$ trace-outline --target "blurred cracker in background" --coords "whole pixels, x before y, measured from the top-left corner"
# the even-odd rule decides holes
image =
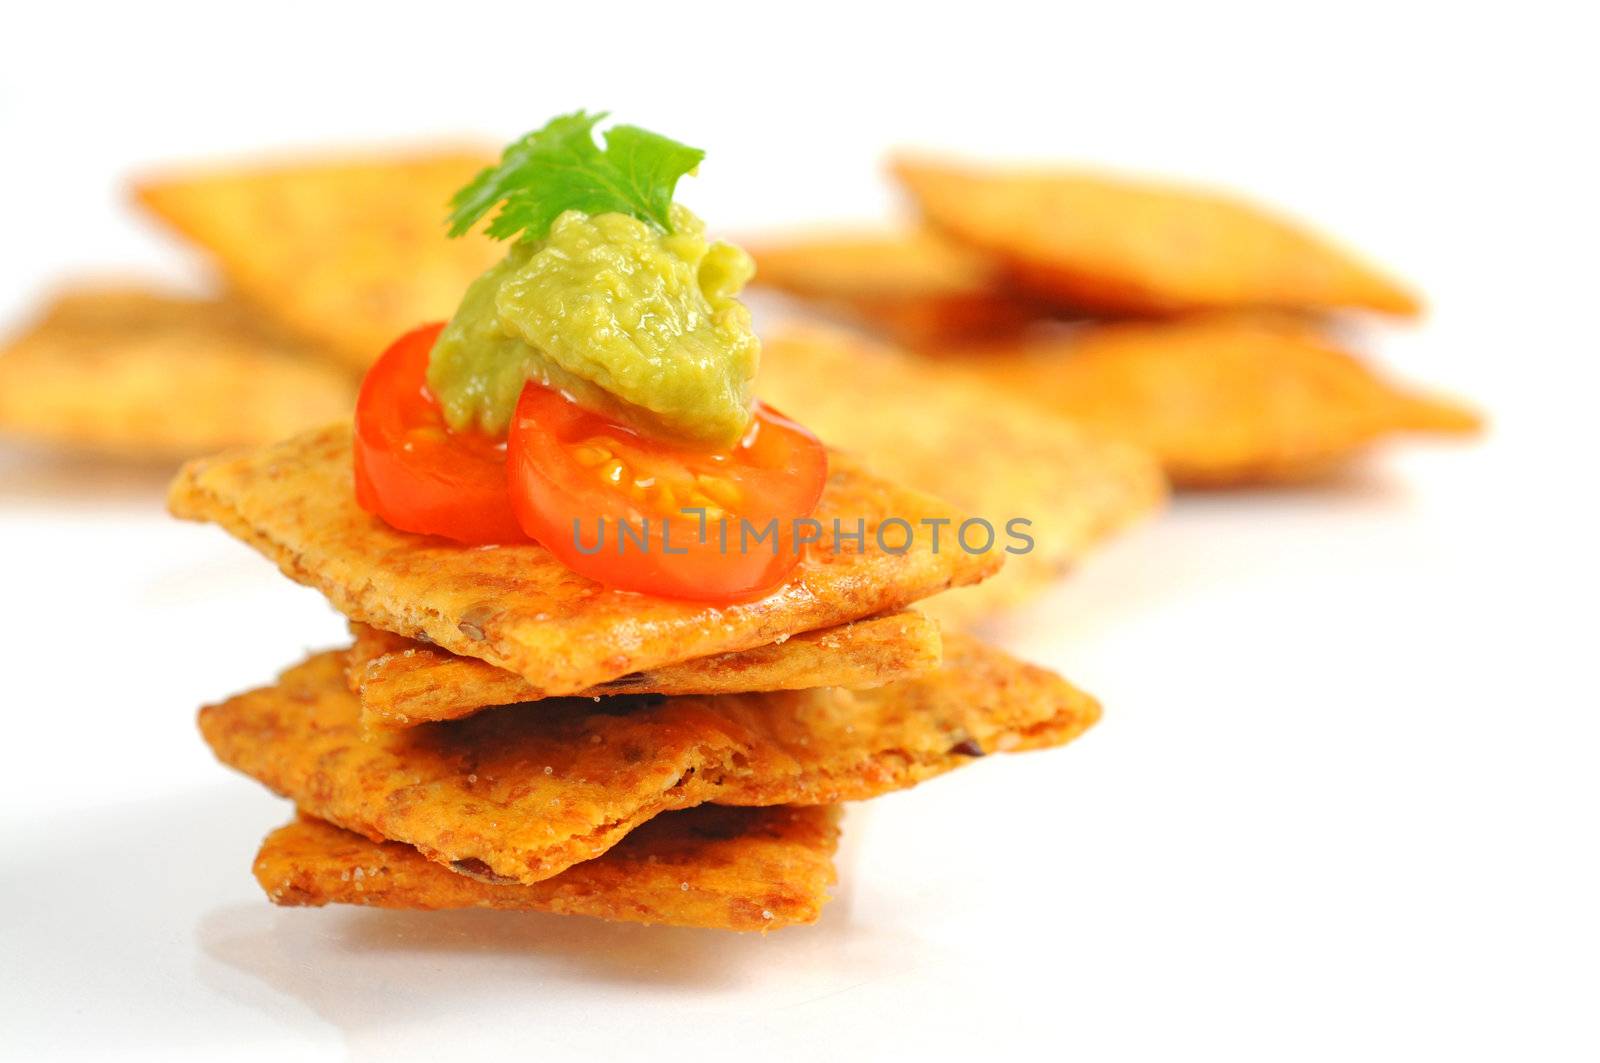
[[[1009,557],[1000,572],[982,584],[939,594],[918,607],[951,627],[965,627],[993,611],[1023,601],[1062,574],[1099,541],[1161,506],[1166,487],[1157,463],[1135,447],[1097,437],[1062,418],[944,367],[841,330],[812,327],[773,332],[764,344],[756,395],[812,429],[832,446],[855,453],[876,473],[947,500],[959,510],[991,521],[1003,547],[1006,522],[1017,516],[1031,521],[1032,552]],[[946,528],[942,547],[958,549],[954,528]]]
[[[846,319],[873,327],[909,346],[1014,333],[1050,311],[1048,306],[1015,290],[992,260],[924,229],[834,229],[746,243],[758,267],[753,285],[775,289],[807,300]]]
[[[77,450],[131,460],[172,460],[203,452],[279,438],[347,415],[355,396],[356,378],[296,341],[284,338],[234,299],[195,298],[128,283],[78,283],[62,289],[33,324],[0,351],[0,431]]]
[[[1357,358],[1338,349],[1310,322],[1272,316],[1213,316],[1194,320],[1094,325],[961,352],[944,362],[1040,408],[1053,411],[1102,437],[1127,441],[1157,456],[1175,486],[1209,487],[1296,482],[1315,478],[1384,438],[1406,433],[1469,435],[1481,429],[1480,416],[1460,403],[1419,393],[1386,380]]]
[[[1323,475],[1382,438],[1407,433],[1469,435],[1481,427],[1479,415],[1459,404],[1391,384],[1357,358],[1334,347],[1321,330],[1327,316],[1354,308],[1415,315],[1421,304],[1408,289],[1312,232],[1241,200],[1175,185],[1064,169],[1012,169],[901,156],[890,166],[922,218],[898,230],[755,241],[762,282],[849,318],[929,356],[938,368],[905,369],[902,380],[863,385],[879,406],[922,403],[917,378],[964,376],[968,386],[996,387],[1071,429],[1137,446],[1153,455],[1176,485],[1193,488],[1302,481]],[[793,414],[818,425],[847,447],[866,419],[815,413],[792,401]],[[942,467],[943,487],[900,469],[900,477],[972,507],[960,468]],[[1004,501],[1010,481],[989,470],[982,489]],[[892,440],[864,448],[877,460],[904,458]],[[1014,573],[973,594],[989,594],[1017,578]],[[1032,427],[1015,435],[1042,440],[1044,430]],[[1028,488],[1048,499],[1047,484]]]
[[[1121,314],[1163,314],[1202,310],[1256,308],[1323,310],[1352,307],[1408,316],[1421,312],[1419,299],[1399,283],[1316,234],[1240,199],[1184,186],[1064,169],[1008,169],[901,156],[890,167],[928,224],[966,246],[989,255],[1021,287],[1067,306]]]
[[[489,150],[438,149],[260,164],[144,178],[135,184],[136,202],[211,256],[227,283],[293,333],[319,344],[355,370],[365,370],[394,339],[421,323],[450,318],[468,284],[502,256],[505,248],[477,233],[456,239],[447,237],[445,221],[451,196],[495,157]]]

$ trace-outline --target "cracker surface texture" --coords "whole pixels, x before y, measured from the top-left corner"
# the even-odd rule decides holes
[[[836,517],[847,530],[864,520],[865,548],[830,533],[811,548],[784,586],[757,601],[720,607],[612,591],[566,568],[542,547],[531,543],[477,550],[396,530],[358,507],[353,490],[350,428],[338,424],[268,447],[191,462],[180,473],[169,492],[169,508],[179,517],[216,522],[269,557],[291,578],[315,587],[350,619],[419,638],[518,674],[546,695],[574,694],[638,671],[772,643],[782,637],[892,610],[951,587],[977,582],[1000,567],[1005,555],[933,548],[924,535],[906,553],[893,553],[902,541],[895,527],[886,532],[887,550],[879,548],[874,531],[880,522],[895,516],[917,528],[923,519],[961,519],[948,505],[865,472],[854,460],[835,454],[816,519],[828,530]]]
[[[488,883],[452,871],[426,859],[409,845],[376,841],[305,816],[267,836],[254,863],[255,876],[273,903],[286,906],[352,904],[391,909],[424,910],[479,908],[591,916],[612,921],[745,931],[762,931],[815,922],[836,878],[832,861],[838,838],[838,808],[828,806],[745,808],[705,805],[655,818],[599,858],[576,865],[550,879],[529,885]]]
[[[798,634],[776,643],[631,674],[582,692],[583,697],[630,693],[711,694],[806,689],[825,686],[860,688],[879,686],[925,673],[940,664],[942,644],[937,624],[912,610]],[[464,717],[484,708],[538,700],[541,693],[522,677],[475,658],[465,657],[366,625],[352,624],[355,639],[347,663],[347,679],[360,698],[364,724],[370,728],[399,728]]]
[[[1098,719],[1098,703],[1053,674],[959,636],[947,640],[944,665],[923,678],[865,691],[824,690],[675,698],[629,696],[505,708],[442,724],[374,735],[362,731],[359,702],[345,682],[343,653],[321,653],[285,673],[277,683],[201,710],[199,728],[219,759],[291,799],[311,814],[374,839],[407,842],[436,862],[489,879],[535,883],[602,854],[657,814],[709,803],[746,806],[821,805],[864,799],[916,784],[988,753],[1051,747],[1073,739]]]

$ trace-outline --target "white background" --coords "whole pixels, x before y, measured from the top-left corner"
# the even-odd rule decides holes
[[[1434,311],[1420,328],[1370,329],[1363,342],[1397,371],[1482,401],[1495,427],[1480,446],[1396,450],[1322,489],[1183,498],[993,633],[1016,651],[1059,668],[1107,703],[1103,726],[1067,750],[987,762],[849,814],[838,894],[819,925],[762,939],[535,916],[272,910],[247,872],[256,843],[288,806],[214,764],[192,727],[195,706],[259,682],[342,629],[325,605],[216,529],[171,523],[159,508],[165,470],[106,469],[0,448],[0,644],[6,729],[0,741],[0,1055],[382,1057],[437,1053],[510,1058],[840,1058],[1040,1051],[1077,1059],[1592,1059],[1600,1051],[1595,652],[1596,262],[1595,23],[1575,5],[1008,4],[989,1],[936,16],[933,4],[885,14],[868,5],[477,5],[454,2],[409,15],[398,6],[9,4],[0,19],[0,314],[11,323],[51,281],[83,268],[126,267],[198,282],[196,262],[125,209],[119,183],[142,164],[256,149],[470,133],[506,140],[562,109],[599,106],[711,150],[684,197],[722,231],[885,214],[893,205],[876,165],[891,142],[1087,161],[1227,183],[1314,220],[1422,285]]]

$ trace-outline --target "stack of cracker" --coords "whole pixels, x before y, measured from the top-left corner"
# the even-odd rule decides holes
[[[357,506],[352,489],[350,428],[339,424],[272,445],[189,463],[173,485],[169,502],[176,516],[216,522],[269,557],[291,578],[316,588],[353,623],[354,645],[294,665],[276,683],[201,710],[200,729],[219,759],[294,801],[299,816],[264,842],[254,871],[275,904],[353,903],[407,909],[481,907],[594,915],[605,919],[757,931],[816,920],[832,881],[839,804],[902,789],[987,755],[1067,743],[1098,719],[1098,704],[1060,678],[963,636],[947,635],[910,604],[993,575],[1004,555],[937,549],[919,538],[902,554],[883,550],[872,535],[813,544],[783,588],[754,602],[720,607],[610,591],[566,569],[536,543],[474,549],[394,530]],[[818,521],[963,520],[947,504],[880,478],[844,455],[833,454]]]
[[[927,357],[925,371],[944,377],[943,386],[984,389],[1028,404],[1092,439],[1130,444],[1157,460],[1174,486],[1197,489],[1290,483],[1326,477],[1386,440],[1409,436],[1460,437],[1478,432],[1482,418],[1462,403],[1393,380],[1364,357],[1346,350],[1342,318],[1356,311],[1415,318],[1422,302],[1408,287],[1305,225],[1235,196],[1186,185],[1068,167],[1016,168],[918,156],[899,156],[890,167],[916,218],[897,228],[844,230],[748,243],[758,267],[754,281],[878,332]],[[803,336],[782,341],[812,359],[815,342]],[[779,406],[805,421],[806,410]]]

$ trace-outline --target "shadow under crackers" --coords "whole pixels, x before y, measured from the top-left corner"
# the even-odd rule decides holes
[[[748,984],[756,970],[781,970],[801,954],[852,952],[847,902],[836,894],[817,926],[788,928],[768,936],[608,922],[582,917],[481,910],[413,912],[335,906],[303,910],[274,909],[264,901],[221,905],[203,914],[196,927],[200,976],[219,990],[269,1012],[291,997],[339,1030],[354,1058],[389,1058],[409,1035],[442,1021],[477,1016],[489,1024],[551,1030],[572,1021],[572,988],[587,1000],[614,993],[629,997],[639,1015],[680,1000],[715,999]]]
[[[831,991],[841,979],[871,978],[884,942],[850,921],[848,893],[837,889],[819,924],[762,935],[613,923],[582,917],[494,911],[408,912],[333,906],[322,909],[278,909],[268,903],[249,872],[259,839],[291,817],[290,805],[238,779],[118,806],[39,815],[0,850],[0,904],[28,915],[8,931],[8,953],[29,971],[15,1008],[20,1020],[62,996],[98,1002],[95,1022],[75,1032],[85,1050],[124,1048],[163,1036],[163,1023],[179,1022],[194,1037],[247,1038],[251,1029],[308,1038],[322,1023],[333,1028],[353,1055],[379,1057],[446,1016],[536,1028],[576,1021],[572,1000],[620,994],[643,1016],[695,1000],[715,1002],[748,985],[759,972],[786,972],[767,992],[781,1001]],[[915,953],[914,942],[899,942],[892,955]]]

